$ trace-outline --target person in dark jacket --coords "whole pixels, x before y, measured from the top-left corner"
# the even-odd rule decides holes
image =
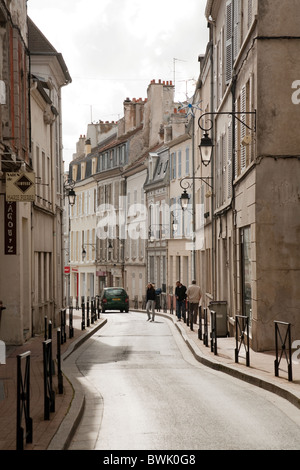
[[[148,317],[147,321],[151,321],[153,322],[155,318],[155,307],[156,295],[155,290],[152,284],[150,282],[147,286],[146,299],[146,309]],[[151,317],[151,311],[152,313],[152,320]]]
[[[185,286],[179,281],[177,281],[176,284],[175,292],[176,302],[176,314],[178,318],[178,322],[179,320],[180,322],[183,311],[184,307],[185,309],[186,295],[186,286]]]

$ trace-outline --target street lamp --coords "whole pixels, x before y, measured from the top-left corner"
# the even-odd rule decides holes
[[[243,112],[208,112],[201,115],[198,121],[198,125],[201,130],[205,132],[201,140],[199,147],[201,157],[201,161],[204,166],[208,166],[211,162],[212,155],[213,151],[213,144],[212,140],[207,133],[213,128],[213,122],[212,118],[207,120],[211,123],[208,127],[204,127],[201,125],[201,121],[205,116],[224,115],[230,115],[251,131],[256,131],[256,111]],[[209,184],[207,180],[212,180],[212,177],[197,177],[193,175],[192,177],[185,177],[180,181],[180,185],[184,190],[180,198],[181,202],[182,210],[186,209],[190,198],[186,190],[187,188],[191,187],[191,183],[187,183],[185,185],[184,181],[189,179],[193,181],[197,179],[204,181],[212,190],[213,186]],[[240,115],[254,115],[254,123],[253,127],[250,126],[237,116]]]
[[[201,125],[201,121],[205,116],[224,115],[229,115],[240,122],[244,126],[248,129],[255,132],[256,130],[256,111],[243,111],[239,112],[207,112],[201,115],[198,121],[198,125],[200,129],[204,131],[204,135],[201,140],[199,147],[201,157],[202,165],[207,166],[210,164],[213,150],[213,144],[212,140],[207,133],[213,128],[213,119],[207,119],[211,123],[208,127],[204,127]],[[254,116],[254,123],[253,127],[249,126],[248,124],[238,117],[239,115],[243,116],[250,115]]]
[[[198,177],[194,176],[192,177],[184,177],[184,178],[180,180],[180,185],[182,189],[184,189],[183,193],[181,195],[180,199],[182,210],[188,209],[187,208],[189,203],[190,197],[188,193],[187,194],[187,189],[192,187],[192,183],[187,182],[186,180],[193,180],[193,182],[196,180],[200,180],[204,182],[206,184],[213,190],[213,186],[206,180],[212,180],[212,177]]]
[[[166,227],[168,229],[166,230],[169,234],[169,225],[167,224],[152,224],[149,226],[148,235],[149,241],[152,242],[156,239],[155,235],[153,233],[153,229],[151,228],[156,226],[160,227],[159,238],[165,238],[165,231],[163,234],[162,228]]]
[[[187,209],[189,203],[190,197],[185,188],[180,198],[181,206],[183,210]],[[182,183],[182,179],[180,182],[180,185],[183,189]]]
[[[85,259],[86,255],[86,251],[84,247],[87,246],[92,246],[92,247],[95,251],[96,244],[88,243],[84,243],[86,244],[82,244],[82,259]]]
[[[171,212],[172,217],[173,221],[172,219],[173,236],[177,232],[178,228],[178,221],[174,213],[175,212]]]
[[[74,206],[76,199],[76,194],[74,190],[75,189],[70,189],[68,193],[68,197],[70,206]]]
[[[201,158],[201,161],[204,166],[208,166],[210,164],[213,150],[213,144],[211,138],[209,137],[207,131],[202,138],[199,146]]]
[[[75,181],[69,178],[69,179],[64,182],[64,194],[68,196],[69,204],[70,206],[74,206],[76,199],[76,194],[74,190],[75,182]]]

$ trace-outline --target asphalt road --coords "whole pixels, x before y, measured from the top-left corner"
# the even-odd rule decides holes
[[[175,326],[169,320],[157,316],[155,322],[146,322],[146,314],[130,313],[107,313],[108,323],[70,357],[76,363],[87,391],[86,410],[69,449],[126,450],[265,450],[300,449],[300,411],[285,400],[273,394],[199,364],[184,343]]]

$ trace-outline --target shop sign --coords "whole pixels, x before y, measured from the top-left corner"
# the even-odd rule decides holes
[[[6,201],[29,202],[35,202],[35,173],[23,172],[14,173],[10,172],[6,172]]]
[[[9,202],[5,201],[5,219],[4,228],[5,232],[4,236],[5,246],[5,255],[17,255],[17,219],[16,215],[17,207],[16,202]]]

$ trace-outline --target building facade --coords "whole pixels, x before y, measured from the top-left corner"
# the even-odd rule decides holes
[[[1,1],[0,8],[1,25],[0,30],[0,87],[1,91],[0,106],[0,180],[0,215],[1,223],[0,243],[3,248],[0,251],[0,261],[2,268],[0,275],[0,298],[6,308],[2,313],[0,321],[0,337],[8,344],[21,344],[33,335],[42,332],[45,314],[56,324],[63,299],[62,252],[62,221],[63,207],[61,109],[61,88],[71,80],[61,54],[56,51],[34,24],[27,16],[26,0],[18,2]],[[19,192],[11,194],[11,181],[17,177]]]
[[[0,261],[2,268],[0,274],[0,297],[6,310],[2,311],[0,322],[0,338],[8,344],[20,344],[30,336],[32,330],[31,317],[31,274],[30,270],[31,258],[31,202],[25,202],[7,201],[7,175],[11,173],[24,172],[31,169],[30,114],[29,92],[30,86],[29,79],[30,61],[28,53],[26,0],[23,0],[16,5],[8,1],[1,1],[0,6],[0,75],[1,96],[0,113],[1,124],[0,131],[0,169],[1,173],[0,194],[0,218],[1,222],[0,245]]]
[[[31,148],[32,166],[36,179],[36,196],[32,208],[31,260],[32,282],[31,290],[32,294],[32,333],[43,331],[45,316],[55,324],[59,321],[60,310],[64,304],[64,293],[63,270],[64,263],[63,242],[64,223],[63,218],[64,200],[61,119],[61,89],[72,81],[61,53],[57,52],[34,23],[28,17],[28,30],[31,70]]]
[[[299,291],[297,287],[300,263],[297,238],[299,231],[299,202],[296,197],[299,192],[299,136],[292,123],[297,120],[297,106],[293,104],[291,87],[300,68],[296,59],[299,48],[296,23],[299,16],[299,5],[295,2],[259,2],[255,0],[229,0],[225,2],[207,1],[206,11],[213,47],[211,51],[211,63],[212,103],[209,111],[214,111],[212,135],[214,142],[214,265],[215,299],[227,301],[230,321],[233,325],[237,314],[249,317],[251,346],[256,350],[274,349],[274,320],[291,322],[294,339],[299,332]],[[284,22],[279,21],[283,14],[288,19]],[[294,64],[293,70],[289,67],[290,59]],[[280,69],[276,69],[280,57]]]

